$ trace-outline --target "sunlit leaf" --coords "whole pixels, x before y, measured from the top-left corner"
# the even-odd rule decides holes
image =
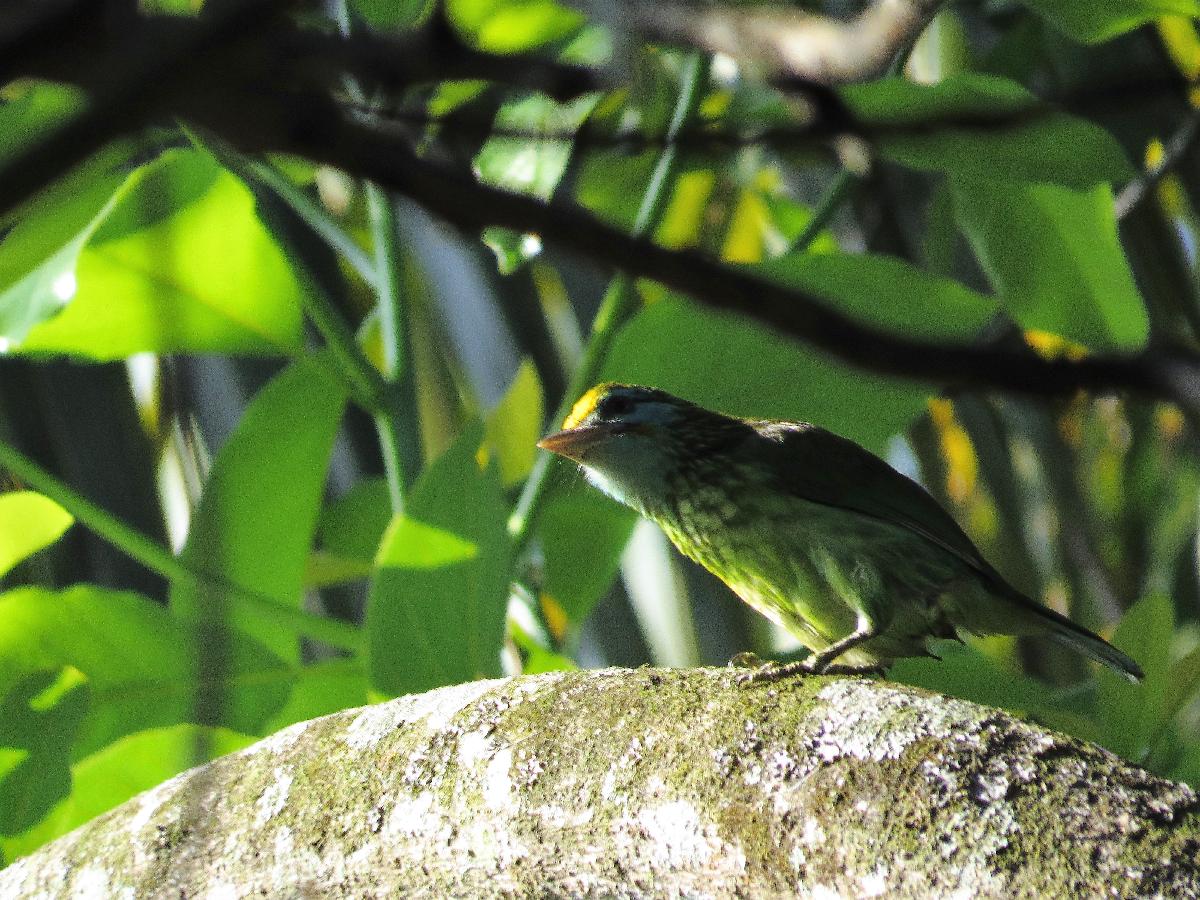
[[[1131,350],[1142,346],[1148,337],[1148,317],[1118,238],[1112,191],[1105,185],[1082,191],[1054,185],[979,179],[953,180],[955,213],[983,268],[1004,301],[1005,307],[1023,328],[1053,332],[1093,348]]]
[[[551,0],[447,0],[446,13],[451,23],[480,48],[494,53],[508,53],[529,50],[551,42],[565,39],[577,33],[585,22],[582,15]]]
[[[496,116],[495,124],[498,129],[519,134],[515,137],[499,135],[489,138],[474,159],[475,170],[482,181],[517,192],[548,199],[554,191],[566,168],[572,149],[572,141],[557,136],[573,134],[595,105],[600,95],[588,94],[566,103],[558,103],[542,95],[532,94],[503,104]]]
[[[532,468],[536,453],[536,443],[542,432],[544,413],[542,388],[536,368],[529,359],[522,361],[517,373],[501,401],[488,416],[485,423],[485,437],[489,448],[495,454],[502,483],[507,488],[522,480]]]
[[[387,693],[419,692],[439,685],[499,674],[512,551],[506,527],[508,508],[494,467],[481,468],[478,452],[483,430],[477,426],[469,430],[422,474],[407,498],[403,525],[390,529],[379,549],[379,558],[390,562],[378,570],[371,587],[367,620],[372,687]],[[420,546],[425,539],[437,546]]]
[[[37,493],[28,491],[15,491],[0,495],[0,576],[6,574],[17,564],[42,549],[52,544],[70,527],[74,520],[72,516],[55,502]]]
[[[41,310],[42,321],[25,334],[15,332],[3,335],[20,351],[68,353],[95,359],[117,359],[142,351],[294,354],[301,349],[301,317],[298,296],[304,288],[278,245],[257,217],[251,192],[207,155],[195,150],[171,150],[131,174],[104,207],[51,257],[0,296],[0,309],[24,304]],[[10,311],[5,318],[28,323],[29,318]]]
[[[146,730],[130,735],[79,761],[71,770],[72,786],[70,793],[34,828],[14,838],[0,841],[0,847],[9,858],[24,855],[138,794],[191,767],[241,749],[258,739],[229,729],[188,725],[178,725]]]
[[[320,357],[313,355],[296,361],[256,394],[235,431],[215,459],[181,555],[189,564],[286,606],[299,606],[306,567],[322,499],[329,458],[346,402],[344,387],[330,379]],[[298,658],[297,638],[246,609],[244,598],[176,583],[171,592],[172,607],[186,617],[204,620],[213,614],[213,603],[219,603],[229,619],[289,661]]]
[[[379,568],[393,568],[413,570],[427,570],[443,568],[474,559],[478,555],[479,547],[474,543],[444,529],[429,525],[401,513],[394,519],[384,534],[376,561]]]

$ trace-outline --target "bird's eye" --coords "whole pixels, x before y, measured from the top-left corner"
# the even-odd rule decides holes
[[[610,419],[628,414],[632,409],[633,405],[632,401],[629,397],[620,395],[613,395],[604,399],[597,408],[597,412],[600,417],[604,419]]]

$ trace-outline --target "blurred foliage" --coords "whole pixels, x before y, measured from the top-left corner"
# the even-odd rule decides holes
[[[1172,406],[1131,397],[1045,401],[982,393],[939,395],[939,386],[866,374],[749,321],[713,312],[653,284],[616,277],[606,290],[588,263],[556,254],[553,234],[449,234],[400,200],[395,230],[380,225],[358,177],[294,159],[249,160],[178,127],[113,143],[0,225],[0,446],[10,472],[0,510],[0,848],[10,860],[179,771],[296,721],[380,698],[474,678],[649,659],[651,621],[699,632],[673,636],[717,665],[741,650],[777,655],[794,649],[703,572],[629,543],[635,517],[533,450],[572,378],[639,380],[732,413],[811,420],[861,442],[922,482],[954,513],[986,555],[1023,590],[1109,636],[1147,670],[1136,687],[1047,646],[998,637],[939,646],[940,659],[900,660],[890,678],[1010,709],[1097,742],[1162,774],[1200,784],[1200,654],[1197,424]],[[688,99],[691,52],[652,44],[548,0],[350,0],[354,25],[402,36],[440,14],[472,46],[496,55],[528,50],[602,71],[611,87],[566,101],[482,81],[444,80],[389,97],[376,115],[408,123],[423,154],[497,186],[567,205],[814,294],[851,317],[889,331],[951,342],[1011,340],[1053,357],[1199,341],[1200,153],[1166,154],[1175,131],[1194,118],[1200,51],[1193,0],[1037,0],[951,4],[892,75],[840,91],[870,138],[852,147],[762,137],[772,129],[803,128],[808,103],[728,59],[700,60],[698,95]],[[0,162],[76,113],[84,102],[73,88],[19,80],[0,89]],[[79,553],[84,527],[171,580],[158,594]],[[675,617],[647,617],[619,574],[681,564],[653,583],[673,586]],[[136,520],[163,524],[142,535],[86,499],[126,493],[153,498]],[[64,415],[56,398],[80,368],[96,376],[87,417]],[[406,485],[394,479],[397,434],[414,436],[425,457]],[[143,2],[146,13],[195,14],[199,2]],[[136,452],[110,452],[104,431],[119,427]],[[1131,183],[1146,196],[1131,210],[1114,199]],[[416,387],[415,407],[396,402],[405,379]],[[1174,169],[1153,181],[1143,171],[1166,160]],[[43,470],[20,467],[15,448]]]

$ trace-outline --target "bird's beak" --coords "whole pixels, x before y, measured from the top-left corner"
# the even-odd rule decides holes
[[[612,425],[600,424],[568,429],[546,436],[537,443],[538,447],[569,458],[581,463],[588,449],[612,435],[616,431]]]

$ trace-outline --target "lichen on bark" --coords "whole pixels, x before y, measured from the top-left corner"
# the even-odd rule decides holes
[[[1097,748],[1039,728],[999,711],[893,684],[846,678],[796,678],[778,684],[741,686],[730,671],[637,669],[552,674],[464,684],[302,723],[151,790],[0,872],[0,896],[295,896],[800,896],[827,897],[1200,896],[1200,807],[1190,789],[1154,777]]]

